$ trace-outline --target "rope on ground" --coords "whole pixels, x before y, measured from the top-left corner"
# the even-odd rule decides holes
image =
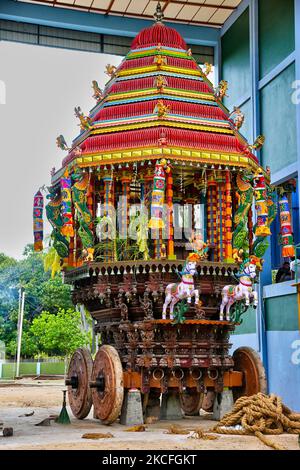
[[[283,404],[281,398],[273,394],[269,395],[259,393],[250,397],[241,397],[235,403],[232,411],[224,416],[217,426],[211,431],[220,434],[254,435],[262,441],[266,445],[276,450],[284,450],[285,448],[269,440],[265,435],[279,435],[283,433],[294,434],[300,435],[300,414],[293,413],[288,407]]]

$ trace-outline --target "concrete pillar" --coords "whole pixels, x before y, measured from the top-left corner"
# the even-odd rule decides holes
[[[120,423],[127,426],[133,426],[137,425],[144,424],[143,415],[141,396],[141,392],[136,389],[130,389],[129,391],[125,391],[125,395],[122,408],[121,414]]]
[[[213,410],[213,420],[219,421],[223,418],[225,414],[229,413],[232,409],[234,404],[232,390],[224,390],[224,391],[220,393],[216,393]]]
[[[163,420],[175,420],[182,419],[183,417],[183,413],[181,408],[179,396],[178,391],[168,391],[168,392],[162,395],[161,410],[160,419]]]

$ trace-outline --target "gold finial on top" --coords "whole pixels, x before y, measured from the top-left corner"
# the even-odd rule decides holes
[[[160,3],[161,2],[158,2],[155,13],[154,12],[154,16],[156,23],[162,23],[164,18],[164,13],[163,15],[162,9]]]

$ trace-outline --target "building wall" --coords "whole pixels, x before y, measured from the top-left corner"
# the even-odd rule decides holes
[[[272,183],[276,183],[295,175],[295,168],[298,164],[300,151],[297,141],[297,106],[292,102],[293,84],[296,78],[295,58],[295,21],[294,0],[244,0],[245,9],[230,27],[230,21],[225,25],[221,34],[222,79],[229,80],[229,96],[226,100],[226,105],[230,110],[235,106],[240,106],[245,114],[245,123],[241,131],[250,142],[260,133],[265,134],[266,140],[264,148],[258,155],[263,166],[270,165],[273,177]],[[256,312],[252,309],[247,312],[243,322],[231,337],[232,351],[241,346],[251,346],[259,352],[264,362],[268,377],[269,391],[280,395],[288,405],[298,411],[300,410],[300,339],[295,288],[271,286],[271,248],[265,255],[264,273],[261,277],[261,287],[265,286],[265,301],[261,297],[260,307]],[[280,248],[274,239],[273,251]],[[289,174],[290,167],[294,172]]]

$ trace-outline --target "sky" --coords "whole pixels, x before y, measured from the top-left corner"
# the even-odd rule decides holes
[[[56,136],[63,134],[68,145],[79,133],[78,121],[74,114],[74,107],[79,105],[86,115],[96,102],[92,97],[91,81],[96,79],[102,89],[109,78],[104,72],[106,64],[110,63],[117,66],[123,59],[119,56],[91,53],[0,41],[0,200],[0,251],[17,258],[21,258],[25,245],[33,242],[32,223],[33,195],[43,184],[50,185],[50,172],[53,167],[59,168],[66,153],[56,147]],[[49,225],[44,216],[45,236],[51,232]]]

